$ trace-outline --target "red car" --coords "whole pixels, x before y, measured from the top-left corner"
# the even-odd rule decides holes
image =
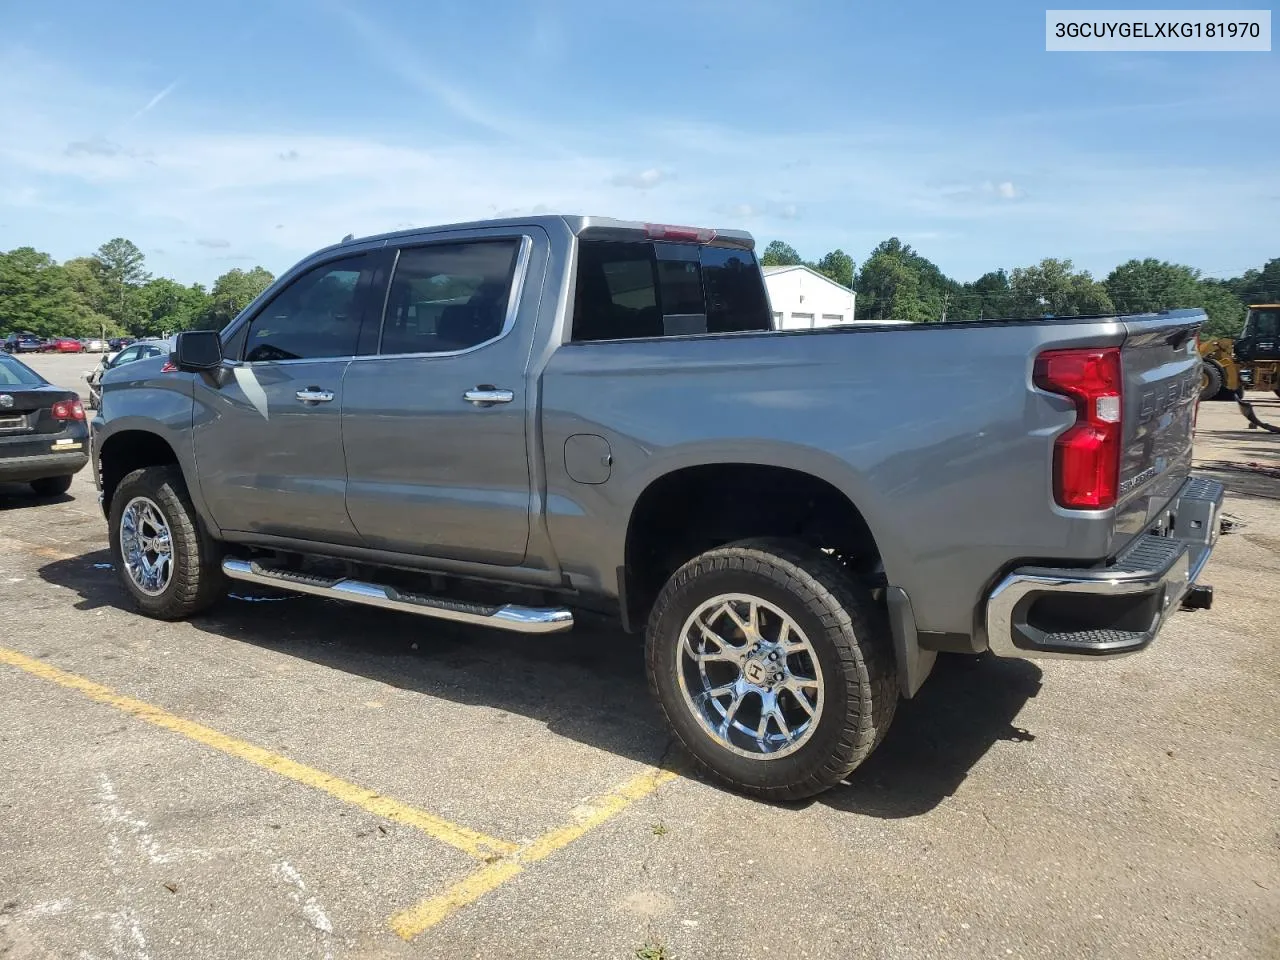
[[[67,353],[76,353],[83,352],[84,346],[80,341],[73,338],[65,337],[56,337],[50,339],[46,344],[44,349],[46,352]]]

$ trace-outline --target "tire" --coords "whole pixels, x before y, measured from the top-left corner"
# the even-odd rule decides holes
[[[1200,401],[1207,401],[1215,399],[1223,391],[1225,380],[1223,371],[1218,363],[1210,360],[1202,361],[1200,396]]]
[[[114,491],[109,516],[109,544],[114,567],[122,585],[137,609],[149,617],[164,620],[182,619],[206,609],[221,596],[226,582],[220,567],[221,551],[218,543],[205,532],[194,510],[180,469],[174,466],[154,466],[133,471],[123,478]],[[168,530],[168,573],[152,582],[150,592],[136,579],[124,552],[122,525],[126,512],[136,503],[139,511],[132,515],[135,522],[151,508]],[[145,523],[136,524],[138,531],[156,530],[155,526]],[[140,551],[145,558],[153,555],[149,551]]]
[[[64,494],[70,489],[73,478],[70,474],[61,476],[41,478],[31,481],[30,485],[36,494],[43,497],[50,497]]]
[[[886,733],[897,705],[898,687],[887,615],[834,558],[790,541],[758,539],[738,542],[700,554],[671,575],[653,607],[647,627],[646,656],[650,688],[673,732],[700,767],[714,779],[736,791],[770,801],[797,800],[823,792],[841,782],[870,755]],[[726,614],[712,616],[727,595],[754,599],[760,612],[755,635],[761,654],[745,640],[739,649],[731,640],[747,636]],[[700,650],[711,662],[696,666],[691,655],[699,651],[684,642],[684,635],[706,637],[694,622],[695,614],[714,625],[716,635],[728,624],[729,645],[720,644],[719,652],[739,658],[730,664],[704,639]],[[762,660],[779,633],[780,616],[805,641],[809,652],[781,655],[779,667]],[[767,694],[747,679],[753,670],[758,679],[762,663],[766,670],[783,670],[764,679],[788,727],[761,719]],[[801,684],[809,717],[788,687],[802,680],[812,666],[822,685],[819,696],[808,693],[817,685]],[[706,690],[734,683],[739,685],[724,704]],[[734,723],[755,724],[755,735],[722,725],[732,709]],[[751,603],[734,599],[741,620]],[[711,712],[722,723],[717,733],[704,711]],[[776,741],[772,751],[760,746],[770,737]]]

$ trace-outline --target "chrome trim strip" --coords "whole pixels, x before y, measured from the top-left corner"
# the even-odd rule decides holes
[[[291,581],[258,572],[251,562],[227,557],[222,564],[222,571],[229,578],[288,591],[347,601],[406,613],[530,634],[552,633],[571,629],[575,623],[572,612],[565,608],[537,608],[511,604],[504,605],[492,614],[481,614],[441,607],[432,607],[400,600],[394,588],[352,579],[341,579],[328,586]]]
[[[465,355],[484,348],[505,338],[514,329],[519,311],[520,302],[533,250],[533,239],[529,234],[520,235],[520,242],[513,273],[507,308],[502,328],[496,336],[473,346],[459,350],[443,352],[370,354],[351,357],[352,361],[365,361],[395,359],[423,359],[450,358]],[[468,240],[440,240],[440,244],[452,245],[461,242],[485,242],[510,238],[484,236]],[[387,290],[389,297],[390,286],[394,279],[394,273],[389,277]],[[381,345],[382,333],[380,326],[379,345]],[[385,307],[381,323],[385,324]],[[430,244],[419,244],[415,248]],[[397,266],[399,257],[397,253]]]

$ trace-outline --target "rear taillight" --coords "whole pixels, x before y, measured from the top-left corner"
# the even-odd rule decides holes
[[[1122,408],[1122,373],[1120,347],[1046,351],[1037,357],[1034,373],[1035,385],[1049,392],[1071,397],[1076,407],[1078,421],[1057,438],[1054,453],[1054,495],[1059,506],[1077,509],[1099,509],[1113,506],[1117,498],[1121,452]]]
[[[73,400],[54,402],[51,411],[54,419],[61,421],[85,421],[86,415],[80,400]]]

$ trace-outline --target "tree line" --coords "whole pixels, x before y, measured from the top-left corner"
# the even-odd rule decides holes
[[[1231,336],[1240,332],[1247,303],[1280,301],[1280,257],[1231,279],[1208,278],[1195,268],[1150,258],[1126,261],[1099,281],[1067,259],[1046,259],[1032,266],[995,270],[964,284],[946,276],[937,266],[895,236],[877,245],[859,270],[846,252],[836,248],[815,262],[805,262],[791,245],[777,239],[768,244],[760,257],[763,265],[805,265],[856,291],[858,319],[936,322],[1026,316],[1128,313],[1184,307],[1204,308],[1209,318],[1203,332],[1207,336]],[[94,254],[57,263],[50,255],[25,246],[0,254],[0,333],[27,331],[43,336],[162,335],[190,328],[220,329],[273,281],[273,275],[261,266],[226,271],[208,290],[200,283],[188,285],[147,273],[143,251],[126,238],[115,238],[103,244]]]
[[[248,270],[235,268],[219,276],[210,290],[198,283],[187,286],[167,277],[154,277],[146,270],[144,254],[134,243],[121,237],[105,242],[94,254],[58,263],[48,254],[27,246],[0,253],[0,333],[31,332],[44,337],[157,336],[194,328],[220,329],[275,279],[272,274],[260,265]]]
[[[1228,279],[1206,277],[1196,268],[1151,258],[1128,260],[1099,281],[1086,270],[1076,270],[1071,260],[1047,258],[1032,266],[995,270],[964,284],[946,276],[937,266],[895,236],[878,244],[858,270],[850,256],[837,248],[815,262],[805,262],[792,246],[776,239],[767,245],[761,256],[762,265],[806,265],[857,292],[857,319],[938,322],[1016,317],[1130,313],[1188,307],[1204,309],[1209,318],[1201,334],[1206,337],[1235,336],[1241,329],[1248,303],[1280,301],[1280,257]]]

